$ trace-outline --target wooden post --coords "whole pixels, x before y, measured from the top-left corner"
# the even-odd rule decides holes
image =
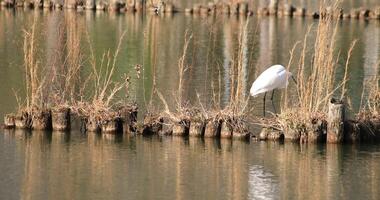
[[[94,10],[96,6],[96,1],[94,0],[86,0],[85,3],[86,3],[85,8],[89,10]]]
[[[331,99],[329,106],[328,117],[327,121],[328,125],[327,130],[327,142],[330,143],[343,143],[344,127],[345,111],[345,107],[343,103],[334,99]]]
[[[277,15],[278,9],[278,0],[271,0],[269,6],[269,13],[272,15]]]
[[[307,134],[307,141],[310,143],[326,142],[327,123],[325,120],[317,119],[312,119],[310,123],[308,124],[309,126],[308,128],[309,130]]]

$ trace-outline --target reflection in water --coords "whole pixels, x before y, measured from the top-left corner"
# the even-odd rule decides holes
[[[84,134],[77,132],[68,133],[28,132],[17,130],[0,132],[0,199],[12,197],[26,199],[154,199],[317,199],[378,199],[380,195],[380,147],[373,145],[355,146],[347,145],[310,145],[267,143],[248,143],[240,141],[174,137],[145,137],[121,135]]]
[[[249,199],[279,199],[278,196],[279,189],[278,188],[278,183],[275,179],[275,176],[269,172],[266,172],[263,166],[255,165],[254,165],[250,167],[249,172]]]

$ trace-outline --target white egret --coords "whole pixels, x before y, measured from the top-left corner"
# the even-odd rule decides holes
[[[273,65],[260,74],[258,78],[254,81],[250,90],[250,95],[252,96],[256,96],[259,94],[264,93],[264,97],[263,112],[265,117],[265,103],[266,93],[272,90],[272,94],[271,99],[273,107],[274,107],[273,100],[274,89],[279,89],[286,88],[288,84],[288,78],[291,77],[294,81],[297,85],[297,83],[293,76],[290,72],[286,70],[284,66],[280,65]]]

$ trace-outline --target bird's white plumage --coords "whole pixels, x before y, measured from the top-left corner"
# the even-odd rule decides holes
[[[284,66],[280,65],[273,65],[262,73],[259,76],[254,82],[250,90],[250,95],[255,96],[261,93],[267,92],[275,89],[286,88],[288,84],[288,79],[290,75],[291,77],[291,73],[286,70]]]

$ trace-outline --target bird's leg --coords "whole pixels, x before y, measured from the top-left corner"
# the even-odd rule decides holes
[[[263,115],[265,118],[265,108],[266,96],[266,92],[264,93],[263,104]]]
[[[291,77],[297,86],[297,84],[298,84],[295,78],[293,77],[295,76],[291,76]]]
[[[272,90],[272,92],[271,99],[273,108],[275,113],[277,113],[276,110],[273,99],[274,99],[274,94],[275,90]]]

